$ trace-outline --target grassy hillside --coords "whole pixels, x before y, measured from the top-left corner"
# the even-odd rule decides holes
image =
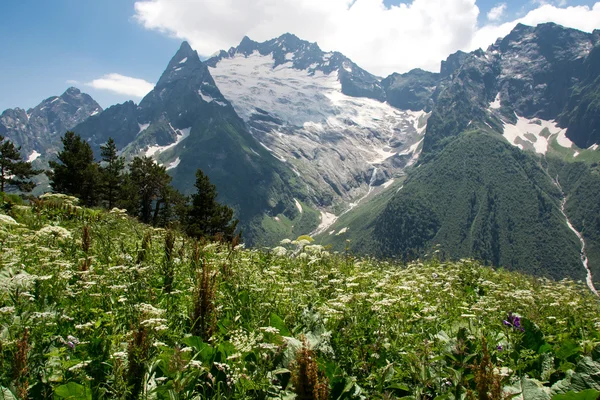
[[[600,282],[600,169],[597,162],[587,164],[582,162],[572,163],[551,158],[548,159],[549,171],[552,175],[557,176],[567,197],[566,211],[574,227],[582,234],[586,244],[586,251],[589,261],[589,267],[596,282]]]
[[[581,284],[565,280],[558,282],[484,267],[467,260],[454,263],[427,262],[404,266],[332,253],[303,239],[289,242],[268,251],[248,250],[219,243],[197,243],[175,233],[138,224],[117,210],[109,213],[79,208],[69,199],[53,198],[30,207],[16,206],[0,217],[0,392],[4,398],[61,399],[121,398],[126,399],[371,399],[496,398],[502,390],[507,394],[523,393],[523,398],[550,399],[585,398],[559,394],[573,391],[600,394],[600,346],[598,300]]]
[[[579,259],[580,244],[575,234],[568,228],[560,211],[562,195],[543,168],[538,159],[508,144],[498,135],[478,130],[463,133],[438,154],[434,160],[424,163],[412,172],[401,189],[373,222],[373,239],[367,244],[373,255],[413,259],[436,249],[443,258],[455,259],[465,257],[480,259],[505,268],[559,279],[567,276],[582,280],[586,273]],[[353,248],[362,249],[364,244],[358,241]]]

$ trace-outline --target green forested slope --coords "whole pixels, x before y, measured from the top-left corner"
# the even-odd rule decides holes
[[[508,144],[499,135],[473,130],[462,134],[437,155],[435,160],[417,167],[374,223],[373,238],[369,245],[372,254],[409,259],[437,249],[441,256],[450,258],[473,257],[507,268],[558,278],[568,276],[582,280],[586,274],[579,260],[579,240],[568,228],[560,211],[561,194],[540,164],[538,159]],[[359,241],[355,248],[364,247]]]

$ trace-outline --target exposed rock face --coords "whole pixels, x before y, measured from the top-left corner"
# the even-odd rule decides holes
[[[170,62],[153,90],[143,98],[138,107],[132,101],[114,106],[78,125],[75,130],[90,142],[96,151],[109,137],[113,137],[126,156],[144,155],[153,157],[167,168],[173,179],[173,186],[188,194],[194,192],[195,172],[201,168],[216,186],[219,193],[219,200],[233,206],[240,221],[245,240],[248,244],[259,243],[269,233],[264,231],[261,223],[265,215],[284,213],[292,218],[298,214],[296,200],[307,201],[306,189],[297,182],[296,176],[284,162],[274,157],[251,135],[243,121],[216,85],[207,67],[185,41]]]
[[[257,44],[246,37],[238,46],[207,61],[218,86],[250,128],[253,135],[275,156],[291,165],[298,175],[310,188],[313,201],[317,204],[326,207],[338,205],[343,209],[364,196],[371,186],[381,184],[402,173],[405,166],[416,162],[427,116],[420,105],[428,102],[425,98],[435,85],[436,75],[417,70],[402,76],[387,78],[385,88],[372,76],[340,53],[323,53],[316,44],[302,41],[292,35],[285,35],[277,39]],[[403,110],[381,101],[386,98],[386,90],[393,94],[396,104],[412,104]]]
[[[60,137],[68,130],[89,117],[102,111],[101,107],[88,95],[71,86],[60,96],[54,96],[45,100],[37,106],[26,111],[19,108],[5,110],[0,116],[0,134],[22,147],[22,154],[26,159],[34,152],[44,155],[50,151],[55,150],[60,143]]]
[[[574,99],[569,103],[571,96],[579,92],[573,89],[587,79],[587,91],[596,92],[590,85],[591,74],[585,71],[594,71],[594,66],[598,61],[589,56],[592,49],[598,42],[598,31],[591,34],[549,23],[533,27],[518,25],[509,35],[490,46],[486,52],[478,50],[468,54],[456,53],[442,63],[442,79],[434,96],[436,103],[429,121],[424,146],[424,152],[437,151],[471,124],[477,122],[487,125],[502,133],[504,123],[516,124],[519,117],[530,119],[556,120],[564,113],[560,121],[564,128],[571,128],[568,124],[573,123],[573,128],[567,130],[567,136],[581,147],[588,147],[600,138],[592,139],[574,126],[587,126],[586,131],[593,130],[592,113],[581,113],[583,121],[567,117],[578,102]],[[498,103],[493,112],[488,109],[492,102]]]
[[[227,51],[222,51],[216,56],[206,61],[213,69],[223,58],[231,58],[238,55],[250,56],[255,53],[273,58],[273,68],[286,64],[297,70],[305,70],[312,75],[319,71],[326,75],[336,72],[341,86],[342,93],[354,97],[364,97],[384,101],[386,96],[378,78],[364,70],[342,54],[338,52],[323,52],[316,43],[311,43],[300,39],[294,35],[288,33],[277,38],[261,43],[255,42],[245,36],[238,46]]]
[[[389,76],[382,81],[382,85],[385,89],[387,102],[396,108],[417,111],[430,109],[433,105],[433,95],[440,79],[440,74],[428,72],[419,69],[415,69],[403,74],[399,74],[395,73]]]

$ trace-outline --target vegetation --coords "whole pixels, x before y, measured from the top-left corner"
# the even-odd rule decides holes
[[[74,196],[80,199],[85,205],[92,206],[98,204],[99,198],[99,189],[100,183],[99,166],[94,160],[93,152],[89,144],[78,135],[71,131],[67,131],[61,139],[64,149],[57,154],[58,161],[49,161],[50,171],[45,172],[50,180],[50,184],[53,191]]]
[[[33,189],[35,185],[30,178],[40,173],[40,171],[34,170],[31,163],[23,160],[20,154],[20,147],[17,147],[9,140],[0,135],[0,193],[10,188],[17,189],[23,192],[29,192]]]
[[[196,194],[192,195],[191,206],[187,215],[186,228],[186,232],[189,236],[197,238],[208,237],[215,237],[221,234],[226,240],[232,241],[238,221],[233,219],[233,210],[228,206],[219,204],[216,200],[217,195],[216,188],[202,171],[198,170],[196,173],[196,181],[195,186],[197,190]]]
[[[74,132],[67,132],[62,139],[64,148],[58,155],[58,161],[51,161],[50,166],[54,169],[46,172],[51,180],[52,189],[82,200],[83,204],[90,206],[101,204],[111,209],[115,207],[124,207],[130,215],[137,217],[144,223],[162,227],[179,227],[195,238],[218,237],[232,239],[238,222],[233,219],[233,210],[228,206],[219,204],[216,200],[216,190],[201,170],[196,171],[198,193],[194,194],[191,201],[171,186],[171,178],[165,168],[149,157],[134,157],[128,166],[129,170],[125,172],[125,159],[120,156],[114,140],[110,137],[106,144],[101,146],[102,163],[95,162],[91,146]]]
[[[513,270],[560,279],[566,276],[584,280],[585,272],[579,257],[581,245],[577,237],[567,226],[560,209],[563,196],[546,171],[548,167],[538,159],[508,144],[498,135],[474,129],[459,136],[436,156],[435,162],[424,163],[412,172],[399,190],[370,224],[372,235],[354,238],[350,248],[372,255],[411,260],[436,250],[442,259],[455,259],[470,257]]]
[[[78,207],[73,197],[48,194],[31,206],[13,206],[10,215],[0,215],[0,391],[4,398],[59,399],[119,398],[128,399],[240,399],[247,398],[348,399],[441,398],[500,399],[523,393],[523,398],[556,399],[596,398],[599,394],[600,342],[599,300],[582,284],[566,280],[558,282],[484,267],[467,260],[448,264],[433,260],[405,265],[355,258],[349,254],[334,254],[302,237],[267,251],[249,250],[220,243],[201,243],[172,231],[144,226],[117,209],[107,212]]]
[[[102,178],[102,190],[104,199],[107,203],[108,209],[112,209],[117,202],[123,189],[125,162],[124,157],[118,155],[117,147],[113,139],[109,138],[107,142],[104,146],[101,146],[101,154],[103,166],[102,164],[100,168]]]
[[[586,244],[586,254],[589,260],[588,264],[595,282],[600,282],[600,169],[597,161],[589,165],[580,162],[574,163],[565,162],[555,159],[548,159],[549,173],[557,177],[567,198],[565,209],[572,224],[582,235]]]

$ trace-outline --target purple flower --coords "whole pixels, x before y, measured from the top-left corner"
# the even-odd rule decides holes
[[[73,351],[75,348],[75,344],[73,342],[69,341],[66,343],[68,347],[70,347]]]
[[[503,351],[503,346],[502,345],[498,345],[497,348],[498,351]]]
[[[521,325],[520,317],[519,317],[515,315],[511,312],[510,311],[506,320],[503,320],[503,324],[506,326],[511,327],[516,330],[521,330],[519,331],[524,332],[524,328]]]

